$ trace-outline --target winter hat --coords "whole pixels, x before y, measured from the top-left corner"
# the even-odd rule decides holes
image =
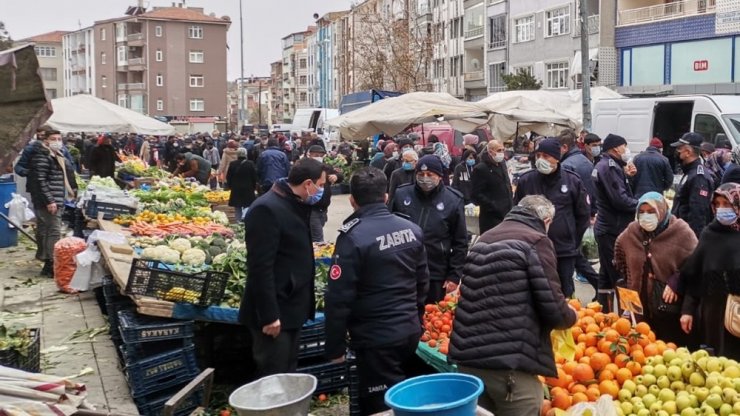
[[[474,146],[478,144],[479,140],[478,136],[474,134],[467,134],[463,136],[463,145],[465,146],[470,145]]]
[[[440,176],[440,177],[444,176],[444,169],[441,161],[438,156],[434,155],[425,155],[417,162],[416,169],[416,173],[427,171],[432,172]]]
[[[309,147],[308,152],[309,153],[313,153],[326,154],[326,151],[322,146],[318,145],[313,145]]]
[[[554,158],[559,161],[561,158],[561,153],[560,149],[561,147],[560,143],[558,139],[552,137],[548,137],[540,142],[535,152],[539,152],[544,153]]]
[[[622,145],[627,145],[627,140],[620,136],[613,134],[609,134],[603,141],[602,149],[604,152]]]
[[[703,142],[700,147],[701,151],[712,153],[716,150],[715,146],[711,143],[707,142]]]
[[[653,137],[650,141],[650,146],[653,147],[660,149],[664,148],[663,147],[663,144],[661,140],[659,138],[655,137]]]

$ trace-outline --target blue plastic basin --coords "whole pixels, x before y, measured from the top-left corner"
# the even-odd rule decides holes
[[[479,378],[471,375],[456,373],[441,373],[417,377],[406,380],[394,386],[385,393],[385,403],[392,408],[396,416],[413,416],[424,415],[447,416],[474,416],[477,408],[477,400],[483,390],[484,384]]]

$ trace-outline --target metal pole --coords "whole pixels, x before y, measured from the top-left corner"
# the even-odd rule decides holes
[[[239,1],[240,11],[239,15],[240,19],[240,54],[241,72],[240,79],[238,84],[240,88],[241,92],[241,101],[239,119],[241,122],[240,128],[245,124],[244,121],[246,111],[245,108],[245,89],[243,84],[244,82],[244,46],[243,23],[242,0]]]
[[[588,20],[587,0],[580,0],[581,50],[581,60],[582,96],[582,109],[583,129],[591,130],[591,111],[590,107],[591,103],[590,84],[591,73],[590,70],[589,35]]]
[[[262,124],[261,109],[261,93],[262,89],[261,80],[262,79],[258,80],[258,125]]]

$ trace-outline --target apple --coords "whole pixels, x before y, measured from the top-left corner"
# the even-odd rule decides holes
[[[653,367],[653,369],[652,373],[658,378],[667,374],[667,367],[663,364],[658,364]],[[646,367],[643,367],[643,373],[645,368]]]
[[[714,375],[708,375],[710,376],[706,377],[705,386],[710,389],[715,386],[719,386],[720,382],[720,380]]]
[[[725,377],[720,376],[721,381],[720,385],[723,389],[726,388],[733,388],[734,390],[734,384],[733,380]]]
[[[668,363],[669,366],[676,366],[680,367],[684,362],[684,360],[680,358],[675,358]]]
[[[723,399],[725,403],[731,404],[735,403],[736,400],[738,400],[738,395],[737,393],[734,389],[730,388],[724,388],[723,391]]]
[[[654,358],[653,361],[652,365],[665,364],[667,361],[661,355],[657,355],[649,358]],[[647,365],[647,360],[646,363]]]
[[[677,407],[679,411],[683,411],[685,409],[690,407],[690,399],[688,395],[678,395],[675,401]]]
[[[691,394],[689,396],[690,402],[690,406],[696,408],[700,407],[699,406],[699,402],[698,399],[695,395]]]
[[[709,355],[707,351],[706,350],[700,349],[701,350],[697,350],[690,354],[691,358],[695,361],[696,361],[702,357],[708,357]],[[688,349],[683,348],[679,348],[678,351],[683,350],[687,351],[688,353]]]
[[[655,416],[672,416],[667,411],[663,410],[658,410],[655,414]]]
[[[723,392],[722,393],[722,388],[719,386],[714,386],[710,388],[709,389],[709,393],[712,394],[716,394],[721,396]]]
[[[663,375],[657,378],[657,384],[661,389],[669,387],[671,382],[670,382],[669,378],[665,375]]]
[[[667,412],[668,414],[672,415],[678,413],[678,411],[676,403],[673,399],[669,401],[664,401],[663,406],[663,410]]]
[[[729,378],[736,378],[740,377],[740,366],[736,365],[728,365],[724,370],[722,373],[723,376]]]
[[[703,403],[710,406],[716,410],[720,408],[720,407],[723,403],[722,397],[718,394],[710,394]]]
[[[682,363],[681,369],[684,380],[688,380],[691,374],[695,372],[696,370],[694,363],[690,361],[689,361]]]
[[[740,415],[740,401],[738,401],[734,403],[733,408],[733,412],[739,415]]]
[[[630,414],[625,414],[621,407],[617,406],[615,406],[615,412],[616,416],[627,416]]]
[[[624,414],[628,415],[633,413],[633,410],[634,406],[631,402],[627,401],[623,401],[620,397],[621,402],[619,406],[624,413]]]
[[[698,365],[701,369],[706,371],[707,369],[707,363],[709,359],[709,357],[702,357],[697,360],[696,361],[697,367]]]
[[[674,349],[670,348],[666,348],[668,349],[665,349],[661,357],[665,360],[663,361],[669,362],[674,359],[678,357],[677,353]]]
[[[651,416],[656,416],[659,411],[662,411],[662,402],[658,401],[656,401],[649,406],[649,408]]]
[[[682,374],[681,367],[676,365],[672,365],[668,367],[667,374],[668,378],[673,382],[674,381],[678,381],[682,380],[683,376]]]
[[[634,393],[636,388],[637,388],[637,384],[632,380],[627,379],[624,383],[623,382],[622,388],[627,390],[631,392],[629,393]]]
[[[657,382],[657,378],[652,374],[643,374],[642,384],[646,386],[650,386],[656,384]]]
[[[700,402],[704,402],[708,396],[709,395],[709,391],[710,390],[705,387],[699,387],[695,389],[694,394]]]
[[[643,375],[648,374],[654,374],[654,367],[650,365],[646,365],[642,367],[642,373]],[[657,378],[657,375],[656,376]]]
[[[719,412],[720,416],[729,416],[732,414],[733,410],[732,405],[731,405],[727,403],[723,403],[719,408]]]
[[[680,416],[696,416],[697,414],[696,410],[692,408],[688,407],[681,411]]]
[[[695,372],[690,375],[689,379],[689,383],[693,386],[704,386],[706,382],[706,381],[703,375],[698,372]]]
[[[680,381],[676,381],[672,382],[670,386],[671,390],[672,390],[678,394],[683,391],[687,394],[689,393],[687,392],[686,391],[685,384],[684,382],[679,380]]]
[[[657,397],[654,395],[650,393],[648,393],[642,397],[643,404],[644,404],[646,408],[650,408],[651,405],[657,401]]]
[[[667,388],[663,388],[659,393],[658,396],[659,400],[664,401],[662,402],[674,401],[676,398],[676,393],[671,390]]]
[[[705,404],[703,404],[700,409],[700,414],[704,416],[711,416],[716,415],[716,413],[714,409],[710,406]]]
[[[707,362],[707,367],[706,371],[713,372],[721,372],[722,370],[722,365],[718,358],[714,357],[710,357]]]
[[[642,397],[646,394],[648,394],[648,387],[642,384],[641,384],[639,385],[638,385],[635,392],[634,391],[634,395],[641,398]]]
[[[625,402],[631,399],[632,397],[632,392],[625,388],[622,388],[618,393],[618,400],[621,402]],[[625,412],[628,413],[632,413],[630,412]]]
[[[641,408],[636,414],[636,416],[650,416],[650,410],[649,410],[645,408]]]

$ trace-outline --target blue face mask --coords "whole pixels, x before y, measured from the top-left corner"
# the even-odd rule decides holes
[[[471,167],[475,165],[476,161],[473,159],[467,159],[466,162],[467,166],[471,166]]]
[[[716,218],[719,223],[726,226],[730,226],[736,222],[738,217],[734,209],[730,208],[717,208],[716,213]]]
[[[314,205],[319,202],[322,198],[324,193],[324,188],[322,187],[318,187],[318,186],[314,184],[318,189],[317,193],[313,195],[310,195],[307,201],[305,202],[309,205]]]
[[[402,167],[404,171],[410,171],[414,170],[414,166],[412,163],[408,162],[403,162]]]

